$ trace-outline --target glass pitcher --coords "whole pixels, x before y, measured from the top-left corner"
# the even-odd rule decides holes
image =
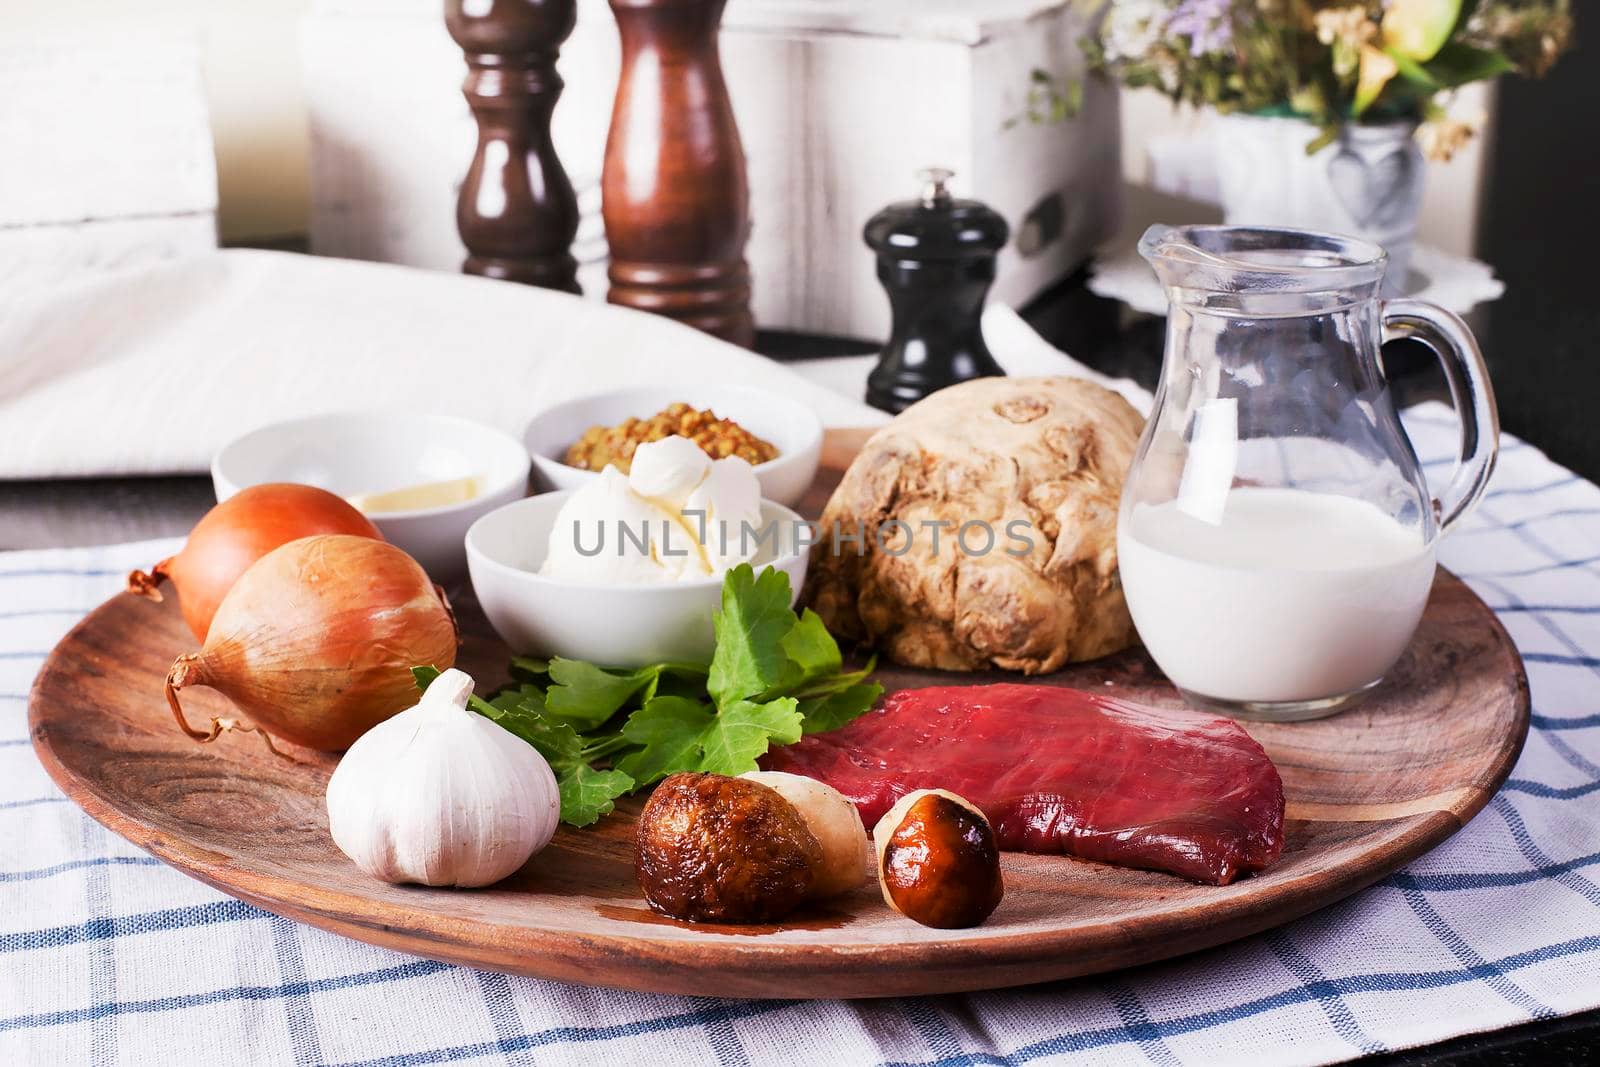
[[[1442,308],[1416,301],[1378,299],[1387,257],[1379,245],[1316,232],[1222,226],[1154,227],[1138,244],[1166,289],[1170,303],[1161,384],[1122,496],[1118,533],[1120,570],[1130,612],[1150,655],[1191,703],[1235,716],[1283,721],[1319,717],[1351,706],[1377,685],[1402,655],[1422,615],[1434,577],[1436,542],[1473,508],[1491,475],[1498,445],[1498,420],[1483,358],[1465,323]],[[1381,361],[1381,342],[1398,337],[1416,337],[1440,357],[1462,428],[1459,461],[1442,500],[1432,499],[1394,405]]]

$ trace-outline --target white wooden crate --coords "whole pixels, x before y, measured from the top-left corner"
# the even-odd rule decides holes
[[[125,27],[88,27],[70,34],[27,31],[0,39],[0,285],[10,292],[69,279],[84,272],[142,265],[216,247],[216,174],[196,40],[192,35]]]
[[[1019,304],[1055,281],[1115,231],[1121,199],[1117,97],[1107,86],[1089,82],[1081,115],[1065,124],[1010,123],[1026,110],[1030,71],[1040,67],[1064,81],[1081,76],[1080,20],[1065,0],[730,0],[720,48],[749,165],[753,233],[749,247],[755,316],[762,326],[877,338],[888,332],[888,310],[860,231],[875,210],[917,193],[916,169],[937,164],[957,170],[956,192],[985,200],[1006,216],[1017,236],[1002,255],[995,297]],[[475,128],[459,89],[465,67],[434,2],[426,0],[317,0],[301,29],[312,138],[312,248],[321,253],[456,270],[465,254],[454,227],[454,196],[471,154]],[[555,144],[579,194],[583,217],[575,250],[586,294],[603,299],[605,246],[600,220],[599,176],[619,64],[615,24],[604,0],[580,0],[579,25],[563,49],[559,68],[567,86],[553,119]]]

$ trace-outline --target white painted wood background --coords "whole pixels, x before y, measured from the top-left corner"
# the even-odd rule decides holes
[[[98,33],[91,27],[70,34],[19,32],[0,38],[0,286],[43,286],[81,273],[150,263],[216,247],[217,175],[194,35],[150,32]]]

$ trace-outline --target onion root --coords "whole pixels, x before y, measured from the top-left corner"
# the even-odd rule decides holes
[[[135,569],[129,573],[126,584],[126,592],[137,595],[158,603],[165,600],[158,586],[168,578],[168,567],[172,560],[166,559],[156,564],[149,573]]]
[[[164,687],[166,699],[177,723],[184,733],[201,744],[209,744],[225,733],[234,732],[259,734],[267,748],[277,756],[297,762],[294,757],[278,748],[269,734],[258,727],[242,723],[232,717],[212,717],[209,731],[194,728],[187,720],[178,697],[178,690],[191,685],[204,684],[204,670],[198,654],[188,653],[178,657],[169,672]]]

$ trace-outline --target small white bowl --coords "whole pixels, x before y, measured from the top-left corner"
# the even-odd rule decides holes
[[[576,489],[599,474],[562,463],[565,452],[590,426],[615,426],[629,417],[648,418],[675,402],[684,402],[698,409],[712,409],[718,417],[730,419],[778,448],[777,458],[755,466],[764,497],[790,507],[798,503],[812,484],[819,463],[823,434],[822,424],[811,408],[779,394],[747,386],[690,383],[672,387],[648,387],[606,392],[578,398],[539,412],[524,430],[523,441],[533,460],[539,489]]]
[[[487,425],[463,418],[395,412],[340,412],[281,422],[252,431],[224,446],[212,460],[212,477],[219,502],[248,486],[269,482],[293,482],[321,487],[342,496],[391,490],[424,483],[477,477],[481,493],[470,500],[436,507],[378,513],[368,516],[386,539],[416,558],[436,581],[449,585],[466,574],[463,538],[468,527],[483,514],[526,495],[530,463],[526,449],[512,436]]]
[[[466,533],[465,545],[473,588],[488,621],[515,655],[557,655],[605,666],[630,668],[668,661],[708,662],[715,646],[712,615],[720,608],[722,577],[655,584],[587,584],[553,578],[536,573],[544,561],[557,513],[572,491],[547,493],[510,503],[478,519]],[[776,553],[764,552],[752,563],[758,571],[768,564],[788,574],[794,601],[806,575],[808,553],[800,549],[797,532],[803,520],[795,512],[770,500],[762,500],[762,521],[779,527]]]

